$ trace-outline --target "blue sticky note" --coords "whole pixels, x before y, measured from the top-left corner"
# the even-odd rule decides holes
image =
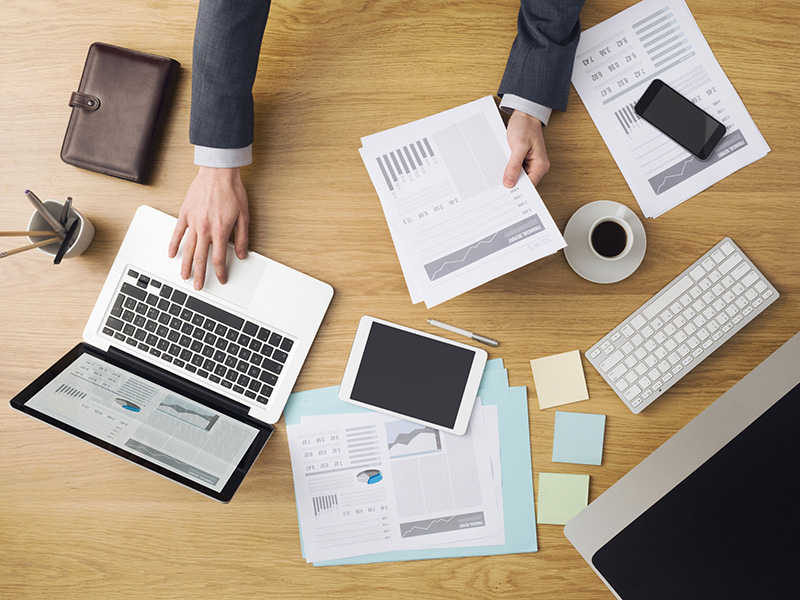
[[[556,412],[552,461],[558,462],[594,465],[600,465],[602,461],[602,453],[606,415],[568,412]]]

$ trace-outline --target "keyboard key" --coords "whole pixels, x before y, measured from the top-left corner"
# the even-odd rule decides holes
[[[262,366],[265,370],[269,371],[275,374],[280,374],[282,370],[283,365],[270,359],[264,359]]]
[[[616,350],[601,363],[600,363],[599,367],[602,372],[607,372],[624,358],[624,354],[620,350]]]
[[[244,323],[244,319],[230,313],[192,296],[188,298],[185,306],[205,316],[213,319],[214,321],[223,323],[227,326],[234,329],[239,330]]]
[[[265,370],[259,375],[259,380],[263,382],[272,386],[276,384],[278,379],[276,375]]]
[[[126,295],[134,298],[140,301],[144,301],[147,296],[147,292],[137,287],[135,287],[127,283],[123,283],[121,287],[120,291]]]
[[[171,300],[175,303],[182,305],[186,302],[187,294],[178,290],[174,290],[172,295]]]
[[[251,337],[257,334],[259,327],[254,323],[248,321],[244,323],[243,329],[244,333]]]
[[[116,331],[121,331],[125,323],[123,321],[112,316],[109,316],[105,324],[110,328]]]

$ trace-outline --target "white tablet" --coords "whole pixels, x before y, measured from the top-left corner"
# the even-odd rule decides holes
[[[339,391],[339,398],[343,401],[396,416],[459,435],[466,431],[488,354],[484,350],[364,315],[360,321]]]

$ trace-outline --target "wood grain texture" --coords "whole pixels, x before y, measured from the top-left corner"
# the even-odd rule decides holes
[[[517,3],[468,0],[275,0],[268,25],[254,93],[257,111],[254,163],[243,175],[251,201],[251,248],[332,284],[337,291],[296,390],[338,384],[359,317],[366,313],[424,329],[431,316],[502,340],[490,357],[504,357],[512,385],[528,385],[535,483],[541,471],[590,473],[593,500],[791,336],[800,325],[799,226],[797,11],[792,0],[692,1],[694,17],[772,149],[772,153],[655,220],[645,221],[649,250],[639,271],[612,287],[590,284],[572,272],[561,253],[520,269],[431,310],[411,304],[380,205],[357,152],[359,138],[496,92],[515,31]],[[535,554],[314,569],[301,558],[290,463],[283,421],[231,504],[222,506],[10,410],[6,401],[76,344],[135,208],[147,203],[175,216],[195,172],[188,136],[192,39],[197,2],[111,1],[89,5],[75,0],[5,0],[0,41],[0,103],[4,124],[0,138],[2,229],[22,229],[31,213],[22,191],[31,187],[42,199],[70,196],[98,230],[88,253],[57,266],[35,250],[0,263],[0,400],[0,598],[118,599],[137,598],[425,598],[429,599],[542,598],[612,598],[609,592],[563,536],[561,526],[538,526],[540,550]],[[528,361],[532,358],[588,347],[725,235],[733,237],[782,294],[782,298],[643,413],[634,417],[584,359],[590,400],[566,409],[608,414],[603,465],[586,467],[551,463],[554,411],[539,411]],[[59,160],[59,149],[88,46],[97,40],[170,56],[183,65],[151,186],[142,186],[70,167]],[[567,114],[555,114],[545,133],[552,167],[538,189],[561,229],[580,205],[611,198],[642,214],[586,111],[573,90]],[[589,0],[581,16],[584,29],[632,4],[621,0]]]

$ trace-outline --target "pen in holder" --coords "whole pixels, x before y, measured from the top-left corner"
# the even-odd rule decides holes
[[[95,229],[89,220],[73,207],[71,202],[67,203],[54,200],[44,200],[42,203],[47,211],[52,215],[61,215],[66,212],[65,223],[70,223],[73,219],[77,219],[77,225],[65,253],[63,253],[63,258],[70,258],[81,255],[89,246],[95,234]],[[28,230],[40,235],[27,235],[31,243],[41,242],[53,236],[55,232],[42,234],[45,231],[53,231],[53,228],[38,209],[31,217],[28,224]],[[38,250],[52,257],[56,257],[61,245],[60,239],[50,244],[39,246]]]

